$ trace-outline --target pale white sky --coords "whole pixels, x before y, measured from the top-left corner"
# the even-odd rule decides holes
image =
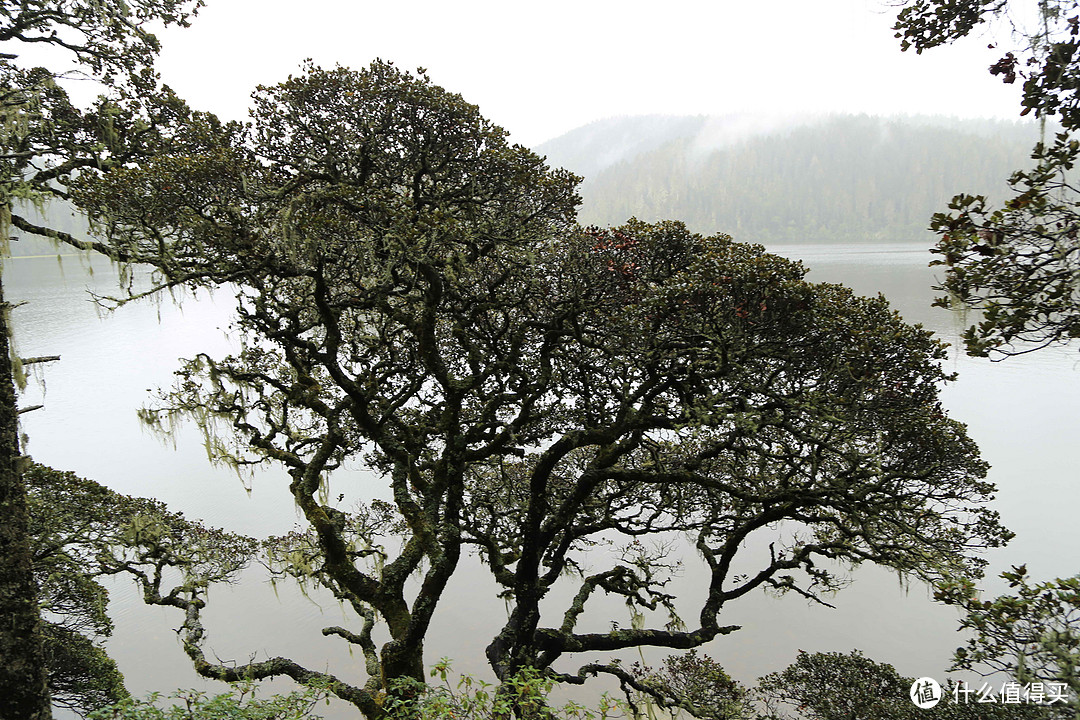
[[[511,132],[513,140],[531,146],[598,118],[634,114],[722,114],[735,112],[800,113],[807,112],[936,113],[969,117],[1018,117],[1017,88],[1004,87],[985,70],[1002,52],[987,49],[988,35],[919,55],[901,52],[890,28],[896,11],[883,0],[670,0],[666,3],[604,0],[551,0],[539,4],[500,0],[405,0],[397,3],[336,0],[209,0],[191,29],[163,32],[162,77],[195,106],[231,118],[245,118],[249,94],[256,85],[281,81],[309,56],[319,64],[361,67],[380,56],[406,69],[425,66],[433,80],[480,106],[482,113]]]

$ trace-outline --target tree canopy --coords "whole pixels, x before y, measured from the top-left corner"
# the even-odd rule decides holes
[[[795,662],[782,671],[769,674],[759,680],[758,692],[768,708],[768,717],[789,717],[787,710],[798,708],[800,714],[811,720],[845,720],[849,718],[864,720],[881,720],[917,717],[922,711],[910,702],[908,694],[912,679],[903,677],[890,665],[873,661],[857,650],[847,654],[835,652],[823,653],[799,652]]]
[[[757,716],[761,720],[783,720],[787,718],[801,718],[808,720],[911,720],[930,718],[937,720],[1064,720],[1075,716],[1072,709],[1060,703],[1030,702],[1007,702],[997,695],[990,701],[974,692],[965,684],[959,685],[951,679],[943,683],[935,705],[925,708],[916,706],[909,697],[916,679],[900,675],[892,665],[875,661],[856,650],[849,653],[800,651],[795,661],[782,671],[761,677],[755,692],[765,707],[765,714]]]
[[[14,2],[5,0],[0,15],[0,138],[3,191],[0,201],[5,226],[62,240],[85,249],[107,250],[104,246],[38,225],[32,219],[33,207],[54,198],[66,198],[68,185],[73,175],[101,170],[135,157],[162,151],[186,108],[168,89],[160,86],[152,64],[160,44],[146,28],[149,24],[186,26],[203,2],[199,0],[149,0],[88,2],[84,0]],[[86,109],[72,102],[63,82],[72,77],[91,80],[101,93]],[[40,44],[58,52],[48,56],[51,66],[37,66],[34,54],[28,62],[22,57]]]
[[[31,550],[35,577],[41,592],[40,603],[43,615],[43,639],[51,700],[54,706],[73,710],[84,716],[94,709],[117,702],[129,695],[117,666],[101,646],[101,641],[112,634],[113,624],[107,613],[108,594],[105,588],[86,572],[86,560],[94,556],[92,544],[103,536],[102,527],[112,519],[112,511],[116,509],[104,488],[71,475],[54,472],[42,466],[32,465],[22,474],[28,492]]]
[[[503,682],[531,668],[566,684],[609,673],[633,691],[641,686],[609,653],[648,645],[688,650],[739,628],[722,623],[724,607],[755,591],[795,592],[820,601],[844,583],[844,568],[871,561],[916,578],[976,577],[982,565],[977,551],[1003,543],[1009,535],[985,504],[992,492],[974,444],[938,403],[944,348],[928,331],[904,324],[883,299],[858,298],[843,287],[806,283],[804,267],[721,235],[702,237],[673,222],[584,230],[574,223],[576,178],[516,145],[461,98],[383,61],[362,70],[306,68],[280,85],[258,88],[250,126],[198,125],[189,152],[136,161],[78,180],[72,197],[92,214],[111,247],[133,255],[164,251],[190,282],[235,286],[240,304],[234,330],[244,347],[231,357],[193,357],[145,419],[163,426],[179,415],[197,419],[219,459],[237,466],[271,462],[283,467],[307,528],[263,544],[273,571],[327,588],[355,613],[351,626],[323,629],[364,653],[368,678],[346,678],[281,657],[250,663],[211,662],[199,616],[206,602],[204,584],[170,588],[160,577],[143,576],[145,596],[184,609],[183,646],[200,674],[224,680],[281,676],[318,681],[372,718],[405,679],[423,680],[423,641],[446,586],[465,552],[479,555],[510,604],[509,618],[487,647],[488,661]],[[324,493],[326,476],[346,466],[364,468],[385,483],[391,499],[345,509]],[[705,598],[689,615],[664,588],[680,555],[699,557]],[[630,607],[631,627],[596,632],[588,615],[598,593],[614,594]],[[552,618],[549,602],[558,587],[569,587],[569,602]]]
[[[96,711],[89,716],[89,720],[221,720],[226,717],[232,720],[321,720],[315,711],[323,695],[314,687],[265,699],[257,697],[249,683],[232,692],[215,695],[194,691],[177,691],[166,698],[174,702],[170,705],[162,707],[160,695],[153,695],[145,700],[134,700],[129,698],[119,703]]]

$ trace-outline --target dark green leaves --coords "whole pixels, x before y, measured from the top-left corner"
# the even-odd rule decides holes
[[[1007,5],[1006,0],[917,0],[905,3],[899,14],[894,28],[897,32],[896,37],[901,39],[901,49],[913,48],[920,53],[925,49],[945,44],[969,34],[974,28],[987,20],[987,16],[993,16],[1003,11]]]
[[[95,578],[124,572],[147,582],[165,567],[179,569],[182,583],[190,592],[230,578],[252,557],[254,541],[203,526],[168,511],[157,501],[120,495],[93,481],[31,463],[23,475],[27,488],[34,573],[40,587],[46,657],[53,702],[83,714],[126,697],[122,676],[100,645],[113,631],[107,613],[107,591]]]
[[[1010,593],[991,599],[981,599],[969,583],[958,581],[942,585],[937,594],[937,599],[961,607],[966,613],[961,626],[975,633],[966,646],[957,650],[954,664],[957,668],[1003,670],[1015,674],[1020,682],[1064,683],[1068,686],[1070,701],[1075,710],[1080,686],[1077,669],[1080,665],[1080,578],[1075,577],[1039,582],[1032,581],[1025,566],[1018,566],[1000,576],[1008,582]]]
[[[1080,275],[1080,221],[1070,180],[1080,145],[1063,132],[1051,144],[1037,146],[1033,156],[1035,168],[1014,173],[1009,182],[1015,194],[1000,208],[991,208],[984,197],[960,195],[953,199],[949,213],[935,214],[930,227],[942,236],[933,252],[941,257],[933,263],[947,268],[943,287],[949,294],[936,301],[944,307],[971,307],[981,309],[981,318],[964,333],[969,354],[999,357],[1027,352],[1080,336],[1080,297],[1076,290]]]
[[[1000,15],[1014,22],[1014,33],[1025,45],[1007,53],[988,70],[1007,83],[1024,78],[1021,115],[1030,114],[1059,123],[1063,131],[1052,140],[1039,143],[1033,152],[1034,168],[1015,172],[1009,181],[1013,196],[999,208],[991,208],[984,197],[956,195],[948,213],[934,215],[930,228],[941,235],[936,252],[944,257],[934,263],[947,268],[942,288],[949,294],[936,301],[941,306],[982,311],[982,317],[964,333],[969,354],[1001,357],[1026,352],[1080,336],[1080,296],[1076,291],[1080,270],[1080,244],[1076,237],[1079,224],[1074,168],[1079,146],[1071,134],[1080,127],[1080,58],[1077,54],[1080,19],[1077,3],[1070,0],[1041,1],[1034,10],[1037,25],[1025,31],[1006,0],[919,0],[905,4],[896,22],[903,48],[922,49],[951,42],[970,33],[979,24]]]

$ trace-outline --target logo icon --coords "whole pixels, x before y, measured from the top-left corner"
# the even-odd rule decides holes
[[[910,690],[910,697],[913,703],[921,709],[929,709],[934,707],[939,703],[942,698],[942,692],[941,687],[937,681],[932,678],[927,677],[923,677],[914,681]]]

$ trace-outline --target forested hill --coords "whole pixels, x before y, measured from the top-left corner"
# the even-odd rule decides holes
[[[617,225],[633,215],[643,220],[680,219],[697,232],[726,232],[740,240],[764,242],[896,241],[922,238],[932,213],[944,210],[952,196],[962,192],[1003,197],[1009,174],[1030,163],[1029,155],[1039,133],[1036,124],[937,118],[885,118],[862,116],[836,116],[801,122],[738,116],[720,118],[647,116],[604,120],[575,130],[536,148],[552,165],[565,167],[585,177],[581,218],[584,224]]]

